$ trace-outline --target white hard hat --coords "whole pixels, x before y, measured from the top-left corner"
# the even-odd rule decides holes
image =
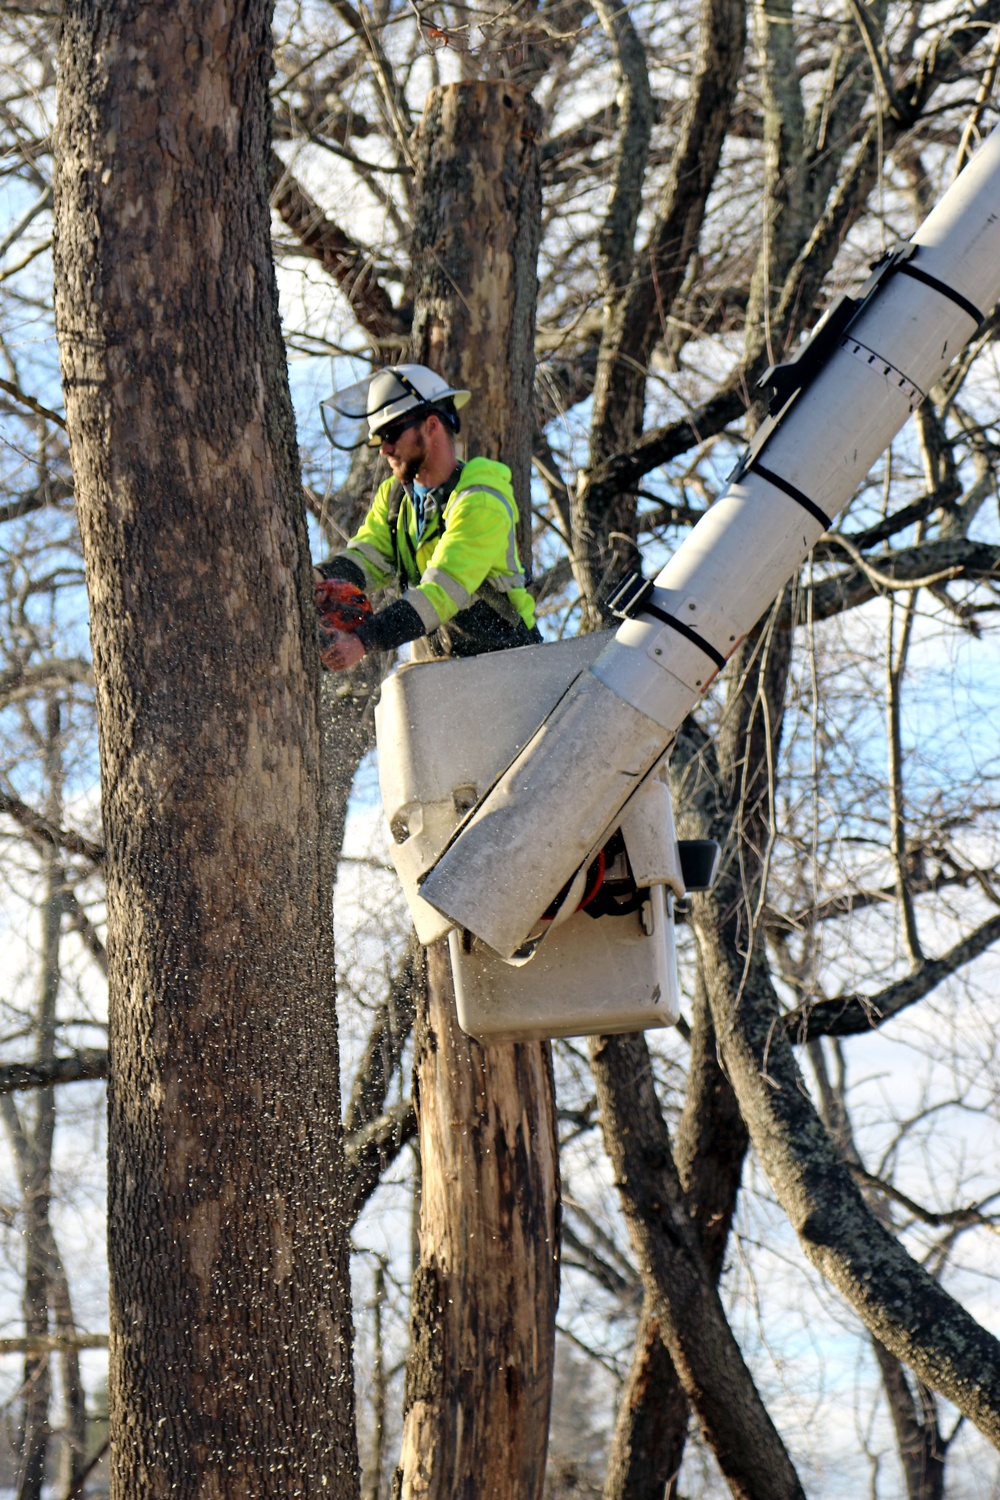
[[[470,391],[452,387],[437,373],[418,363],[383,368],[344,390],[339,391],[322,403],[323,420],[330,440],[338,448],[350,450],[365,444],[376,449],[382,441],[380,434],[402,416],[438,413],[458,429],[457,413],[470,399]]]

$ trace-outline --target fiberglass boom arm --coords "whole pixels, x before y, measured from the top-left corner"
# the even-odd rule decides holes
[[[955,181],[910,242],[885,255],[857,299],[839,298],[797,357],[770,373],[771,411],[718,499],[652,583],[639,585],[619,603],[626,620],[594,664],[577,678],[522,751],[478,805],[422,883],[421,896],[457,926],[474,934],[505,959],[516,953],[553,899],[613,829],[626,801],[663,756],[687,713],[850,498],[916,406],[968,341],[1000,296],[1000,128],[996,129]]]

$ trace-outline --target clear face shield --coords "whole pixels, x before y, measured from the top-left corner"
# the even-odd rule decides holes
[[[334,394],[322,402],[320,408],[324,430],[332,446],[339,451],[352,452],[364,446],[377,450],[382,440],[379,432],[400,417],[419,415],[421,409],[430,411],[431,405],[401,370],[395,368],[376,372]]]

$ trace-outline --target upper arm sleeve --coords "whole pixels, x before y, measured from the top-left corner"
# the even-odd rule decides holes
[[[378,490],[362,525],[337,557],[347,559],[362,570],[367,588],[383,587],[394,581],[396,567],[391,532],[388,520],[388,496],[390,485],[387,481]]]

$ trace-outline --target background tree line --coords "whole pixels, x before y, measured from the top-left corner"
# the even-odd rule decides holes
[[[8,1387],[21,1495],[40,1494],[45,1458],[59,1448],[61,1494],[71,1495],[102,1436],[86,1434],[79,1335],[104,1333],[79,1222],[60,1202],[75,1167],[104,1071],[105,902],[109,900],[118,1081],[112,1093],[113,1410],[138,1433],[116,1456],[118,1494],[165,1492],[191,1455],[233,1493],[287,1493],[339,1452],[337,1485],[354,1493],[343,1230],[354,1225],[361,1478],[368,1493],[478,1493],[487,1472],[496,1493],[705,1494],[993,1494],[1000,1405],[992,1247],[997,1228],[994,943],[997,936],[995,732],[996,376],[992,317],[756,632],[675,746],[671,771],[683,829],[724,843],[721,883],[684,913],[685,1017],[677,1033],[519,1049],[478,1049],[455,1033],[441,957],[412,949],[385,883],[383,847],[368,844],[372,695],[385,662],[324,688],[322,747],[307,712],[317,687],[301,584],[303,509],[316,554],[350,531],[372,487],[372,466],[332,461],[314,415],[332,380],[412,352],[477,390],[467,439],[520,474],[542,625],[549,637],[598,626],[607,589],[641,555],[648,574],[719,493],[757,411],[755,381],[883,249],[918,223],[995,117],[996,6],[944,13],[928,5],[608,7],[567,1],[535,7],[279,5],[269,78],[267,19],[179,7],[171,28],[125,7],[8,5],[3,14],[5,223],[2,244],[4,866],[12,934],[2,1112],[11,1150],[5,1202],[17,1374]],[[278,1384],[322,1363],[304,1402],[321,1437],[282,1454],[268,1480],[252,1466],[286,1442],[281,1404],[256,1401],[255,1357]],[[173,1353],[122,1336],[152,1263],[158,1299],[192,1321]],[[337,1151],[331,957],[324,892],[338,860],[344,1152]],[[130,1179],[137,1159],[166,1174],[155,1255],[139,1230],[152,1191]],[[96,803],[95,689],[103,708],[104,824]],[[156,1405],[183,1414],[165,1448],[148,1420]],[[454,1118],[489,1160],[449,1156]],[[79,518],[87,557],[96,658],[87,647]],[[267,305],[272,246],[283,300],[281,338]],[[235,1301],[246,1309],[230,1339],[204,1332]],[[274,1280],[286,1288],[276,1326],[258,1328]],[[282,379],[288,355],[303,478]],[[254,1281],[253,1248],[264,1242],[273,1279]],[[510,1148],[526,1106],[531,1160]],[[292,966],[273,934],[299,931]],[[268,751],[241,761],[256,724]],[[553,1244],[562,1212],[559,1311]],[[261,788],[252,816],[236,787]]]

